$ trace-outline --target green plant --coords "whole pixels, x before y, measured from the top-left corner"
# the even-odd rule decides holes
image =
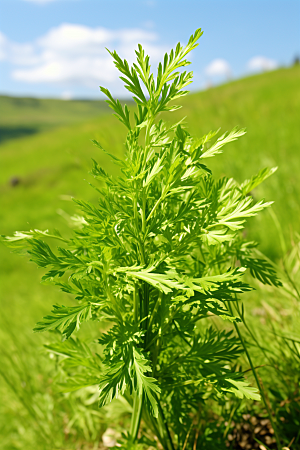
[[[239,398],[260,399],[257,389],[250,386],[235,363],[242,350],[239,339],[212,319],[216,316],[234,325],[242,319],[234,315],[231,304],[238,305],[237,295],[252,289],[242,279],[247,266],[253,275],[267,284],[278,284],[275,272],[269,263],[253,256],[254,243],[246,242],[240,234],[246,220],[271,204],[260,201],[255,203],[249,194],[256,186],[273,173],[275,169],[265,169],[241,185],[231,179],[214,180],[204,161],[222,152],[223,146],[244,135],[246,131],[236,129],[224,134],[211,144],[217,132],[211,132],[200,139],[193,139],[181,122],[170,126],[158,117],[160,113],[179,109],[170,103],[188,93],[183,89],[192,82],[192,72],[177,71],[188,64],[185,56],[195,48],[202,33],[199,28],[190,38],[185,49],[179,43],[158,67],[157,79],[150,71],[149,59],[140,45],[136,53],[138,62],[131,67],[114,52],[110,52],[126,88],[132,93],[137,106],[132,120],[127,106],[114,99],[107,89],[101,88],[116,116],[128,129],[125,145],[125,159],[110,155],[119,169],[118,175],[112,176],[94,161],[92,173],[98,182],[99,204],[95,205],[81,200],[75,200],[84,215],[76,218],[78,228],[68,240],[58,232],[38,231],[18,232],[12,237],[3,237],[3,241],[12,248],[25,248],[37,266],[48,269],[42,280],[55,284],[78,301],[76,306],[54,305],[52,313],[36,325],[35,332],[59,330],[63,342],[46,346],[48,350],[62,356],[65,371],[69,376],[62,389],[70,391],[97,384],[100,388],[100,407],[122,394],[132,408],[131,425],[122,445],[132,448],[138,443],[147,444],[156,437],[164,449],[182,448],[192,441],[195,449],[206,436],[199,437],[199,409],[205,400],[234,394]],[[97,320],[106,326],[98,341],[100,351],[70,336],[87,320]],[[58,239],[63,244],[54,251],[46,239]],[[142,420],[152,433],[139,435]],[[96,146],[107,153],[98,141],[93,141]]]

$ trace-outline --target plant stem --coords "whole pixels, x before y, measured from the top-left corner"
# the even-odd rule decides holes
[[[168,322],[162,327],[161,328],[160,333],[157,333],[151,340],[148,344],[145,350],[148,351],[151,347],[151,346],[157,339],[161,337],[161,336],[172,324],[172,320],[180,308],[179,305],[174,311],[168,318]]]
[[[147,341],[147,340],[149,305],[149,290],[148,285],[144,282],[143,296],[138,294],[138,287],[135,283],[134,296],[134,318],[136,323],[141,327],[141,326],[145,328],[145,346]],[[132,442],[136,442],[142,415],[144,395],[139,395],[139,391],[134,393],[133,408],[130,429],[130,435]],[[133,199],[134,217],[141,255],[141,261],[144,265],[146,263],[144,243],[144,235],[142,241],[140,234],[137,206],[138,192],[138,187],[135,183],[135,194]],[[145,236],[146,228],[146,217],[145,219],[146,201],[145,195],[143,192],[142,207],[142,232]],[[152,122],[147,126],[146,135],[146,148],[149,143],[150,137],[149,135]],[[145,322],[142,321],[146,316],[147,318]]]
[[[144,320],[145,334],[144,346],[146,349],[147,345],[148,337],[149,332],[148,334],[149,312],[149,286],[145,281],[144,286],[144,315],[143,319],[146,319]]]
[[[145,422],[149,429],[151,429],[153,433],[157,438],[161,444],[163,448],[163,449],[167,449],[167,444],[165,439],[162,433],[163,430],[158,428],[161,428],[160,425],[156,419],[152,416],[150,416],[147,410],[144,410],[144,413],[143,418]]]
[[[122,324],[123,322],[123,318],[116,300],[112,294],[110,289],[108,277],[107,276],[105,272],[104,274],[104,279],[106,283],[106,290],[109,298],[112,304],[114,311],[116,315],[119,319]]]
[[[244,349],[249,363],[253,374],[255,378],[257,386],[259,390],[264,404],[268,413],[268,414],[272,427],[274,430],[275,437],[278,449],[279,450],[281,449],[281,445],[279,436],[277,430],[277,428],[273,419],[272,414],[263,389],[260,383],[254,366],[250,355],[247,348],[246,344],[240,331],[236,323],[234,322],[233,321],[235,329],[239,337],[241,343]],[[227,302],[229,311],[230,311],[231,315],[233,315],[232,306],[231,308],[230,302]]]
[[[167,191],[169,186],[167,184],[163,189],[162,193],[160,197],[156,202],[154,206],[151,211],[146,220],[149,221],[152,216],[157,208],[160,204],[165,198],[166,194]]]
[[[142,208],[142,227],[143,239],[145,239],[146,227],[146,198],[145,193],[143,193]]]
[[[143,403],[143,395],[139,395],[139,393],[135,391],[133,405],[133,410],[131,418],[130,433],[131,441],[134,442],[137,438],[141,420]]]
[[[140,323],[139,322],[139,301],[138,288],[137,283],[135,283],[133,296],[134,298],[134,302],[133,300],[134,306],[134,319],[136,324]]]
[[[175,450],[175,448],[172,439],[167,423],[159,400],[157,400],[159,412],[159,418],[164,428],[168,438],[169,447],[171,450]]]
[[[151,313],[151,315],[149,323],[149,330],[151,329],[154,318],[162,298],[162,292],[159,292],[156,302],[153,309]]]
[[[143,405],[143,396],[137,390],[134,394],[133,405],[133,409],[131,419],[130,432],[130,436],[132,443],[136,440],[138,433],[140,425],[142,413]],[[134,318],[136,324],[139,325],[140,321],[139,312],[139,300],[138,287],[136,282],[135,284],[133,296]],[[140,308],[140,314],[142,314],[141,307]]]

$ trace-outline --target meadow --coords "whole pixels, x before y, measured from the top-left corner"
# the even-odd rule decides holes
[[[300,186],[299,182],[300,162],[299,154],[300,144],[299,122],[300,112],[300,66],[293,66],[239,80],[201,92],[191,94],[181,101],[183,108],[173,113],[174,122],[187,115],[190,132],[199,137],[220,127],[223,132],[236,126],[248,128],[246,136],[230,144],[219,157],[208,162],[216,177],[227,175],[240,181],[249,178],[263,168],[278,166],[277,172],[254,191],[255,197],[273,201],[272,212],[266,211],[248,221],[246,230],[248,238],[260,242],[259,248],[275,265],[284,283],[284,290],[263,287],[257,282],[255,291],[245,295],[245,306],[249,319],[249,330],[245,329],[245,335],[252,349],[256,365],[262,367],[259,372],[284,443],[294,449],[300,448],[299,373],[300,360],[299,345],[299,271],[300,257],[299,248]],[[127,421],[128,406],[120,400],[104,410],[97,409],[97,388],[69,394],[61,394],[55,386],[61,375],[56,355],[44,353],[43,345],[49,341],[46,335],[33,335],[32,330],[36,322],[56,303],[71,304],[67,294],[59,292],[51,286],[40,284],[41,270],[1,246],[1,307],[0,348],[2,356],[0,386],[0,425],[1,447],[6,450],[38,448],[53,449],[101,448],[102,434],[108,427],[122,431],[122,424]],[[89,173],[92,157],[109,172],[114,171],[109,157],[92,145],[91,139],[96,139],[113,154],[122,155],[124,135],[122,127],[110,114],[104,102],[16,99],[2,98],[0,157],[1,161],[0,184],[1,206],[0,214],[1,234],[11,235],[16,230],[59,228],[67,234],[70,216],[77,212],[72,197],[93,201],[98,197],[88,184],[94,180]],[[203,430],[208,429],[207,423],[212,422],[210,448],[224,448],[220,442],[220,436],[227,440],[228,448],[250,448],[235,443],[242,427],[246,425],[244,436],[251,427],[269,428],[260,438],[268,448],[275,448],[272,439],[267,442],[263,436],[271,435],[269,423],[265,421],[265,410],[257,403],[232,401],[222,404],[222,411],[216,410],[209,416],[209,410],[203,410]],[[87,325],[81,333],[90,340],[97,335],[97,329]]]

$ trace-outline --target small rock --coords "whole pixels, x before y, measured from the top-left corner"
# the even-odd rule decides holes
[[[260,422],[262,426],[265,426],[270,423],[269,419],[262,419]]]
[[[249,415],[251,414],[243,414],[243,416],[242,416],[245,421],[249,420],[251,416]]]
[[[11,186],[14,187],[20,184],[21,180],[19,177],[15,176],[11,178],[9,183],[10,183]]]
[[[110,428],[108,428],[102,436],[103,445],[106,447],[110,447],[119,446],[121,445],[117,443],[117,439],[120,438],[120,433],[117,432],[117,431]]]
[[[250,420],[250,422],[254,425],[256,425],[258,423],[258,419],[254,416],[252,416]]]

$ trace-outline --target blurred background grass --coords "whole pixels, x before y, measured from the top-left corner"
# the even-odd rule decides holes
[[[85,180],[93,157],[110,169],[110,161],[93,146],[90,140],[97,139],[109,151],[121,154],[126,130],[109,112],[105,102],[44,100],[1,97],[1,128],[10,131],[1,142],[1,157],[0,190],[2,205],[0,216],[2,233],[10,233],[17,229],[40,228],[58,225],[63,220],[57,214],[58,209],[74,212],[74,206],[69,201],[71,196],[93,199],[94,194]],[[187,116],[188,129],[191,134],[199,137],[221,126],[222,133],[236,126],[247,128],[247,135],[225,149],[224,154],[211,159],[209,163],[216,177],[223,176],[232,177],[240,181],[250,177],[264,167],[279,166],[276,174],[257,190],[257,196],[275,201],[273,209],[282,223],[285,234],[289,239],[291,229],[299,230],[300,205],[298,200],[300,191],[298,179],[300,166],[299,150],[300,146],[299,121],[300,100],[300,65],[246,78],[190,95],[182,100],[183,108],[166,117],[175,121]],[[281,254],[275,226],[266,212],[249,222],[249,234],[261,242],[261,249],[270,256],[277,257]],[[19,137],[21,128],[25,135]]]
[[[68,101],[2,97],[0,125],[1,136],[0,143],[1,170],[0,175],[0,233],[11,235],[16,230],[58,228],[64,232],[68,229],[67,216],[77,212],[71,197],[96,201],[95,191],[87,183],[93,179],[88,174],[93,157],[110,172],[114,170],[109,158],[92,145],[90,139],[96,139],[113,154],[122,154],[126,130],[110,113],[103,101]],[[103,431],[104,412],[97,413],[97,398],[88,402],[78,394],[75,409],[72,398],[56,394],[52,386],[56,365],[38,349],[47,341],[47,336],[33,336],[31,331],[37,320],[51,308],[52,304],[69,302],[67,295],[56,291],[53,287],[39,284],[41,271],[24,259],[1,246],[0,273],[1,298],[0,341],[2,356],[1,369],[4,375],[0,381],[0,432],[2,449],[30,449],[34,443],[41,448],[55,448],[51,440],[55,434],[57,442],[68,442],[64,448],[83,448]],[[215,177],[226,176],[242,181],[265,167],[278,166],[278,171],[254,192],[254,197],[274,200],[273,210],[282,228],[285,241],[289,243],[293,234],[300,231],[300,185],[299,181],[300,165],[299,153],[300,149],[300,65],[245,78],[189,95],[181,101],[183,108],[170,115],[174,122],[185,116],[189,132],[199,137],[222,126],[222,133],[236,126],[247,128],[247,135],[226,147],[224,153],[207,161]],[[247,223],[247,237],[260,241],[260,249],[275,262],[282,256],[280,236],[271,215],[266,211]],[[299,318],[299,308],[290,307],[288,315],[293,315],[285,325],[290,332]],[[273,292],[251,298],[250,309],[261,305],[261,300],[277,297]],[[73,420],[81,406],[82,415]]]

